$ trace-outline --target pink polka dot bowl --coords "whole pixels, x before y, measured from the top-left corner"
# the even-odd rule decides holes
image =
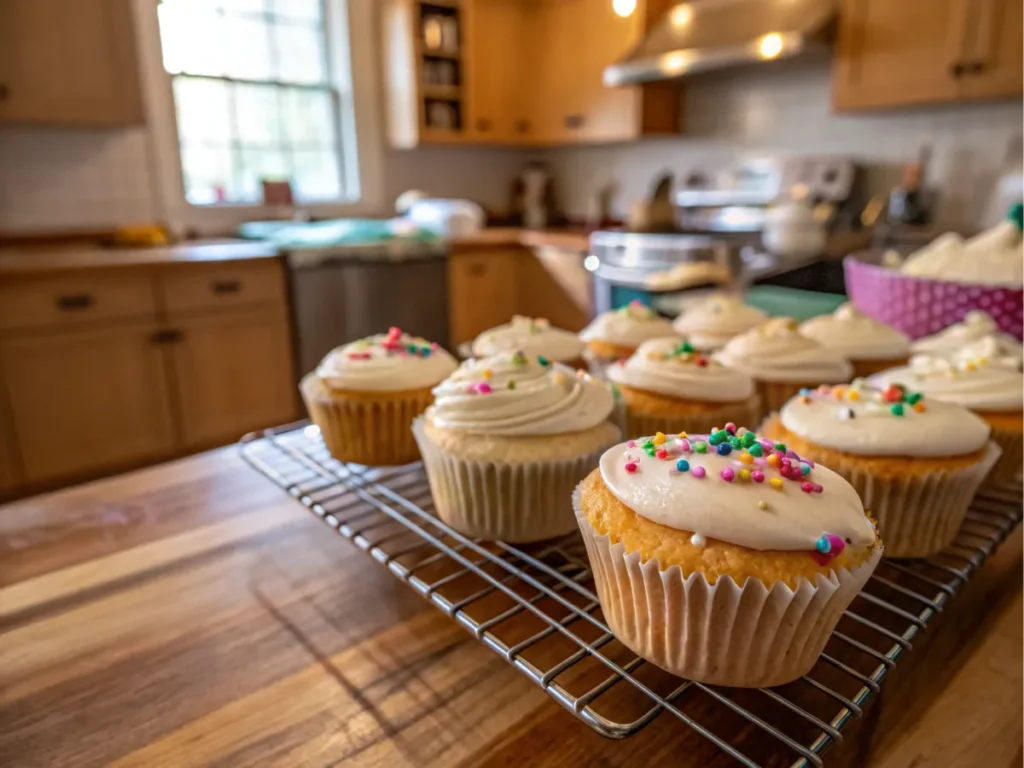
[[[1019,339],[1024,338],[1024,291],[1018,288],[959,283],[909,276],[879,264],[880,252],[870,251],[847,256],[844,260],[844,272],[847,293],[852,303],[864,313],[903,332],[914,339],[933,334],[963,319],[968,311],[979,309],[991,315],[1001,329]]]

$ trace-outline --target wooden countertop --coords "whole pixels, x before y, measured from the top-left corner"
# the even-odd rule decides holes
[[[573,718],[521,674],[348,542],[327,534],[321,522],[246,465],[233,447],[0,508],[0,757],[6,765],[119,766],[294,765],[397,766],[721,766],[734,764],[691,730],[669,717],[660,717],[639,735],[621,742],[606,741]],[[1018,529],[887,680],[882,694],[825,760],[827,766],[1007,766],[1021,763],[1022,689],[1021,535]],[[914,675],[916,656],[928,659],[927,670]]]

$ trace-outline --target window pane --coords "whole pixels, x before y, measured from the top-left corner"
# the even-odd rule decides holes
[[[280,125],[281,111],[278,99],[277,87],[240,84],[235,87],[235,98],[238,133],[242,143],[248,145],[259,145],[277,148],[282,142]]]
[[[276,38],[278,65],[277,79],[284,82],[307,83],[315,84],[325,82],[326,78],[324,68],[324,44],[323,33],[312,27],[283,22],[274,26]]]
[[[224,75],[223,64],[224,45],[221,26],[222,16],[202,0],[166,0],[158,7],[162,49],[165,69],[172,73],[186,72],[195,74]]]
[[[227,49],[224,72],[229,76],[245,79],[256,80],[272,79],[272,69],[268,25],[263,18],[255,17],[226,15],[223,21],[223,38],[216,44]]]
[[[230,12],[244,12],[261,14],[267,12],[267,7],[269,0],[216,0],[216,6]],[[290,0],[285,0],[286,4]]]
[[[226,146],[221,148],[183,147],[181,155],[184,186],[187,200],[192,204],[201,205],[222,202],[229,199],[231,188],[231,149]]]
[[[214,143],[226,146],[230,141],[231,135],[227,86],[222,81],[183,77],[174,77],[173,86],[180,142],[184,144]]]
[[[291,180],[287,160],[284,153],[279,150],[257,149],[243,147],[240,152],[240,166],[236,175],[236,186],[234,192],[236,199],[243,201],[258,201],[262,199],[262,188],[261,183],[263,179],[278,181]]]
[[[282,91],[283,113],[286,140],[292,144],[302,146],[307,149],[333,147],[336,142],[335,120],[332,99],[328,92],[293,89],[286,89]]]
[[[322,5],[321,0],[269,0],[273,13],[280,17],[305,20],[319,23],[322,17]]]
[[[335,200],[341,197],[339,165],[337,155],[331,151],[297,151],[293,151],[295,174],[293,180],[293,189],[296,199],[304,202],[320,200]]]

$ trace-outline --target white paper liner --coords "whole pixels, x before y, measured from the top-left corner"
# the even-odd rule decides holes
[[[464,535],[517,543],[525,543],[563,536],[577,527],[569,500],[574,488],[598,463],[600,457],[609,446],[618,442],[621,436],[582,455],[563,459],[529,462],[475,461],[447,454],[432,442],[426,434],[424,417],[413,421],[413,432],[422,454],[436,511],[441,520]]]
[[[920,558],[936,554],[951,544],[962,524],[972,500],[981,484],[1002,453],[997,443],[989,442],[985,454],[976,464],[957,471],[937,471],[895,480],[877,477],[868,471],[857,469],[855,462],[846,462],[841,466],[829,466],[851,484],[875,519],[886,546],[886,556],[892,558]]]
[[[801,578],[795,590],[780,581],[767,588],[760,580],[748,579],[742,587],[726,576],[711,584],[698,572],[684,578],[679,565],[661,571],[655,558],[642,563],[639,552],[627,553],[622,542],[613,545],[608,536],[598,534],[581,510],[578,489],[573,493],[573,506],[587,550],[605,620],[619,641],[648,661],[680,677],[710,684],[737,687],[770,687],[790,682],[811,671],[844,611],[865,584],[882,556],[882,547],[878,545],[869,560],[851,571],[843,568],[810,580]]]

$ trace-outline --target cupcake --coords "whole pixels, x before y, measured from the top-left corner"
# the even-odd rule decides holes
[[[704,301],[685,311],[674,321],[673,326],[677,333],[687,338],[694,347],[703,352],[711,352],[722,348],[730,339],[762,324],[768,319],[768,315],[760,310],[745,304],[738,298],[724,294],[714,294]]]
[[[582,482],[573,497],[577,520],[585,542],[605,620],[618,639],[641,657],[678,676],[710,684],[744,687],[778,686],[810,672],[845,609],[864,585],[881,556],[882,546],[855,490],[839,475],[820,465],[810,466],[791,453],[783,454],[785,465],[756,434],[741,429],[685,438],[646,438],[615,445],[601,456],[599,467]]]
[[[687,430],[706,432],[728,422],[755,423],[759,415],[759,401],[753,380],[747,374],[729,368],[694,350],[690,343],[670,338],[644,342],[632,357],[608,368],[607,377],[619,391],[625,408],[625,429],[628,436]]]
[[[422,453],[437,514],[448,525],[466,535],[515,542],[530,542],[564,535],[576,527],[569,500],[574,487],[596,463],[602,451],[621,437],[620,429],[607,421],[614,403],[608,387],[587,374],[516,352],[469,360],[434,390],[435,403],[412,427]]]
[[[867,376],[906,362],[910,353],[910,339],[906,335],[863,314],[850,303],[839,306],[833,314],[814,317],[798,326],[800,333],[842,354],[852,363],[854,376]]]
[[[603,375],[607,365],[633,354],[642,343],[652,339],[676,336],[671,323],[658,315],[655,311],[636,300],[624,307],[598,315],[578,336],[587,344],[584,354],[591,372],[596,375]]]
[[[756,380],[765,414],[777,410],[791,397],[804,388],[849,381],[852,376],[852,366],[842,353],[824,346],[798,332],[796,322],[790,318],[774,318],[758,327],[732,339],[715,357],[727,366],[746,373]]]
[[[1020,475],[1024,464],[1024,375],[1017,368],[1013,357],[999,357],[1000,343],[996,338],[989,338],[966,348],[962,354],[953,358],[914,356],[908,366],[882,372],[872,380],[883,386],[894,384],[924,393],[931,399],[955,404],[969,409],[986,422],[992,431],[992,439],[1002,448],[1002,455],[989,476],[989,481],[995,484],[1014,483]]]
[[[315,371],[306,375],[299,387],[311,418],[320,430],[328,450],[338,460],[371,466],[404,464],[417,460],[419,456],[410,428],[414,418],[425,411],[432,401],[431,389],[456,369],[457,364],[453,357],[435,343],[410,336],[393,327],[388,333],[362,339],[335,349],[326,356]]]
[[[852,386],[823,387],[805,392],[786,403],[779,413],[766,420],[762,433],[782,448],[829,467],[851,483],[874,516],[886,542],[886,554],[891,557],[924,557],[935,554],[953,542],[975,493],[1001,452],[989,439],[989,425],[967,410],[896,386],[882,390],[860,379]]]
[[[477,357],[487,357],[503,353],[512,353],[521,351],[531,358],[540,357],[547,361],[566,364],[576,368],[587,368],[583,357],[584,343],[577,335],[561,329],[551,327],[546,319],[536,319],[517,315],[507,324],[485,331],[473,341],[471,348],[473,355]]]
[[[960,355],[967,346],[978,342],[988,337],[993,338],[998,346],[998,357],[1013,358],[1019,368],[1024,358],[1024,349],[1018,340],[1009,334],[1002,332],[992,317],[984,311],[972,310],[966,314],[961,322],[951,325],[936,334],[918,339],[911,344],[911,353],[950,357]]]

